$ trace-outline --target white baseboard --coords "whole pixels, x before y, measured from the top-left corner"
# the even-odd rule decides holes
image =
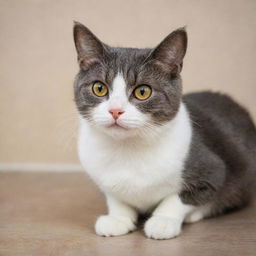
[[[44,163],[0,163],[0,171],[7,172],[26,172],[24,171],[33,172],[42,172],[46,171],[51,172],[79,172],[83,171],[83,169],[81,165],[77,164],[55,163],[50,164]]]

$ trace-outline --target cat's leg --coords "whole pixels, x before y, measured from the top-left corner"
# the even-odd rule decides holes
[[[136,229],[136,223],[138,214],[137,213],[135,209],[111,196],[107,195],[106,198],[107,198],[108,214],[109,215],[103,215],[98,218],[95,225],[95,230],[98,235],[105,236],[116,236],[123,235],[127,233]]]
[[[181,201],[180,197],[176,194],[177,195],[172,195],[164,199],[158,206],[153,213],[151,218],[145,223],[144,230],[147,237],[155,239],[167,239],[175,237],[179,235],[181,231],[182,222],[187,214],[191,212],[194,208],[194,206],[185,204]]]
[[[209,217],[211,214],[212,208],[210,204],[206,204],[206,205],[196,207],[194,210],[187,214],[187,215],[184,220],[185,223],[193,223],[201,220],[206,217]]]

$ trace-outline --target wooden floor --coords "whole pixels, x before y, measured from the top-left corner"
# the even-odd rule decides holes
[[[103,197],[85,174],[81,173],[0,173],[0,256],[48,256],[68,256],[97,255],[102,256],[134,256],[138,255],[155,256],[183,256],[187,255],[206,256],[210,255],[217,256],[227,255],[237,256],[256,255],[256,208],[255,204],[240,211],[216,218],[205,220],[198,223],[185,225],[181,236],[175,239],[160,241],[147,239],[141,230],[135,232],[125,236],[110,238],[105,238],[95,235],[93,226],[97,216],[106,212]]]

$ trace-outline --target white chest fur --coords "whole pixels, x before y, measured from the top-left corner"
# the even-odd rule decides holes
[[[154,140],[149,143],[142,143],[133,139],[122,141],[116,141],[112,138],[107,138],[98,134],[95,130],[90,127],[85,120],[81,120],[80,135],[79,137],[78,148],[80,160],[86,171],[97,184],[103,192],[110,194],[135,207],[142,212],[146,211],[155,206],[161,200],[170,194],[174,194],[180,191],[182,180],[182,172],[191,141],[191,128],[189,118],[185,106],[181,104],[180,110],[174,119],[164,127],[162,135],[156,140]]]

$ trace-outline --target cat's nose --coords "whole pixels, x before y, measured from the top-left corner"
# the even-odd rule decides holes
[[[122,113],[123,115],[124,111],[121,109],[110,109],[109,112],[116,121]]]

